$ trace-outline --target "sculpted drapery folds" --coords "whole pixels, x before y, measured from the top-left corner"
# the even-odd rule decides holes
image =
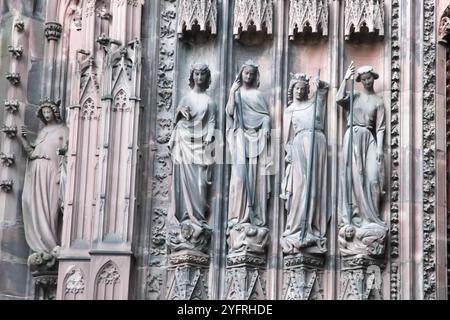
[[[209,208],[207,201],[208,187],[211,183],[210,170],[214,160],[211,156],[213,146],[212,142],[215,126],[216,104],[206,92],[211,82],[211,72],[206,64],[194,64],[191,69],[189,81],[191,91],[180,99],[174,121],[175,126],[169,144],[172,156],[173,168],[171,194],[171,202],[168,215],[170,226],[168,234],[168,246],[171,251],[177,251],[187,249],[207,252],[211,233],[211,229],[206,221]]]
[[[38,254],[54,255],[59,242],[58,226],[63,200],[66,172],[65,156],[68,140],[68,128],[61,120],[58,105],[48,99],[44,99],[41,104],[36,116],[45,124],[43,128],[39,131],[34,142],[28,142],[26,128],[22,127],[19,139],[28,156],[22,198],[22,207],[26,240],[31,249]]]
[[[379,77],[370,66],[363,66],[356,71],[356,82],[361,82],[363,86],[363,91],[353,93],[353,122],[349,117],[343,145],[343,155],[345,167],[347,167],[349,163],[349,150],[351,150],[351,174],[345,172],[345,168],[342,175],[343,203],[343,221],[344,225],[340,228],[339,237],[340,250],[343,255],[351,255],[360,254],[377,257],[384,253],[385,241],[387,226],[380,218],[380,202],[383,191],[384,175],[384,161],[383,150],[385,127],[385,115],[383,98],[375,94],[373,87],[374,81]],[[337,94],[337,104],[349,111],[350,103],[350,94],[345,92],[346,81],[355,74],[355,68],[352,63],[348,69],[343,82]],[[353,134],[351,149],[349,147],[350,128],[352,128]],[[351,205],[349,203],[351,191]]]
[[[264,252],[268,239],[268,233],[266,216],[267,210],[267,203],[270,192],[270,177],[268,173],[268,167],[270,163],[268,154],[271,123],[268,106],[259,88],[259,67],[252,61],[247,61],[243,65],[231,89],[226,109],[227,119],[227,140],[231,156],[232,165],[229,192],[228,219],[228,226],[227,230],[229,250],[230,253],[243,251],[259,253]]]
[[[313,120],[315,98],[308,96],[310,89],[309,77],[304,74],[294,74],[288,88],[288,106],[284,113],[284,142],[286,153],[286,167],[283,181],[281,198],[285,199],[285,206],[287,213],[285,229],[281,238],[281,245],[285,254],[294,254],[304,251],[315,253],[323,253],[327,251],[326,238],[326,231],[329,218],[327,207],[327,143],[324,131],[327,98],[329,85],[325,82],[316,79],[314,82],[317,92],[316,116]]]

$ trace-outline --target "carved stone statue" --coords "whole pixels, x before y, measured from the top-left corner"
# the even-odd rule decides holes
[[[28,142],[26,127],[22,126],[21,133],[18,137],[28,156],[22,198],[22,208],[26,241],[32,250],[38,254],[53,255],[57,254],[57,247],[59,243],[58,225],[63,201],[62,197],[64,193],[62,189],[65,184],[66,169],[64,153],[67,147],[69,130],[61,119],[58,105],[48,99],[44,99],[41,103],[36,116],[46,125],[39,132],[34,142]]]
[[[247,61],[242,67],[230,91],[229,98],[226,108],[227,118],[227,139],[230,149],[232,166],[229,192],[228,221],[228,241],[230,253],[245,251],[260,253],[264,252],[265,246],[268,240],[268,230],[266,226],[267,199],[270,193],[270,177],[267,170],[270,165],[268,154],[271,124],[268,106],[259,88],[259,68],[253,61]]]
[[[327,143],[324,131],[325,112],[329,85],[325,82],[317,80],[313,82],[317,90],[316,116],[314,121],[313,116],[315,97],[308,98],[310,88],[308,75],[303,74],[294,74],[288,89],[288,106],[284,114],[284,140],[286,152],[286,167],[283,181],[281,198],[285,199],[285,206],[288,214],[285,228],[280,241],[285,254],[294,254],[304,251],[315,253],[323,253],[327,251],[326,238],[326,231],[329,218],[327,207],[327,177],[326,173],[327,161]],[[312,147],[314,137],[314,150]]]
[[[210,183],[210,166],[215,161],[211,156],[212,141],[215,125],[216,103],[205,93],[211,82],[211,72],[206,64],[194,64],[191,69],[189,80],[189,85],[192,90],[182,98],[176,111],[174,122],[175,126],[169,144],[172,156],[173,168],[171,195],[171,202],[168,214],[168,220],[170,224],[168,235],[168,246],[171,251],[177,251],[187,249],[207,252],[211,233],[211,229],[207,222],[207,214],[209,210],[207,193]]]
[[[388,228],[380,218],[380,202],[383,191],[384,173],[383,150],[385,127],[385,115],[383,99],[374,92],[374,81],[379,77],[370,66],[363,66],[357,70],[356,82],[361,82],[363,86],[363,91],[354,93],[353,102],[353,123],[349,117],[347,130],[344,137],[343,154],[345,166],[349,165],[349,146],[350,128],[353,128],[352,144],[351,148],[352,160],[351,171],[344,172],[342,179],[344,213],[342,218],[344,225],[340,231],[339,243],[342,255],[354,255],[359,254],[373,256],[381,256],[384,252],[384,242]],[[347,71],[344,80],[337,94],[337,104],[349,111],[350,103],[350,94],[345,92],[346,81],[355,74],[355,68],[352,62]],[[351,209],[349,202],[351,190]]]

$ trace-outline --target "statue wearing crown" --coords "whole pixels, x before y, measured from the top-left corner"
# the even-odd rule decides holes
[[[62,211],[66,169],[65,162],[65,153],[67,149],[69,130],[60,117],[59,102],[52,101],[45,97],[40,103],[37,115],[44,125],[33,142],[28,141],[28,133],[26,127],[22,126],[19,137],[19,141],[25,149],[28,159],[26,169],[22,198],[22,206],[23,218],[26,241],[34,253],[29,257],[29,264],[34,267],[45,263],[48,267],[55,262],[59,243],[59,236],[58,232]]]
[[[327,207],[327,141],[324,131],[328,90],[329,84],[316,78],[311,82],[316,90],[310,96],[310,77],[303,73],[291,74],[291,79],[288,91],[288,106],[285,110],[284,117],[284,142],[286,154],[285,159],[285,172],[282,184],[282,192],[280,196],[285,202],[285,207],[287,214],[285,228],[280,241],[283,251],[287,256],[303,252],[315,254],[324,254],[327,250],[327,240],[326,236],[327,226],[330,216]]]

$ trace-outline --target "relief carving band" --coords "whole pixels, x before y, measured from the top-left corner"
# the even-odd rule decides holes
[[[269,238],[266,219],[267,203],[270,193],[270,182],[269,169],[270,163],[268,154],[271,123],[268,106],[259,88],[259,67],[252,61],[247,61],[242,66],[236,79],[231,88],[226,108],[227,118],[227,139],[231,155],[232,166],[229,193],[227,238],[230,253],[239,252],[245,252],[263,253]]]
[[[68,128],[61,120],[58,104],[44,98],[41,103],[36,116],[44,123],[44,127],[39,131],[34,142],[29,142],[26,127],[22,126],[21,131],[18,137],[28,156],[22,198],[22,206],[24,226],[26,240],[30,248],[36,253],[30,257],[29,262],[37,265],[44,263],[48,265],[54,255],[59,242],[58,226],[63,202],[65,179],[65,153],[68,141]]]
[[[326,234],[327,224],[330,217],[327,208],[327,142],[324,132],[326,105],[329,85],[325,82],[316,79],[313,84],[317,90],[312,98],[308,97],[310,89],[309,78],[306,74],[293,74],[288,91],[288,106],[284,114],[284,143],[286,151],[286,165],[285,174],[282,184],[282,193],[280,197],[285,200],[285,207],[288,214],[285,228],[280,241],[284,254],[295,254],[305,250],[311,253],[323,253],[327,251]]]
[[[386,225],[380,218],[380,202],[383,191],[384,175],[384,159],[383,150],[385,127],[385,115],[383,98],[374,93],[374,80],[378,79],[378,75],[371,66],[363,66],[356,71],[356,81],[362,83],[364,89],[360,92],[353,92],[353,77],[355,73],[355,68],[352,62],[347,71],[345,77],[337,94],[337,104],[349,111],[347,130],[344,137],[343,154],[345,169],[342,177],[343,199],[343,213],[342,220],[344,224],[339,231],[339,245],[342,255],[347,256],[361,254],[367,256],[378,257],[384,255],[385,245],[385,240],[388,229]],[[352,89],[349,94],[345,92],[346,83],[352,76]]]
[[[189,80],[190,92],[182,98],[176,111],[174,122],[175,126],[169,144],[172,156],[173,166],[172,176],[171,199],[168,215],[170,226],[167,240],[169,249],[173,252],[186,249],[207,252],[212,231],[207,222],[207,215],[210,209],[207,202],[208,196],[208,187],[211,183],[211,176],[210,167],[214,162],[212,155],[213,142],[212,143],[215,126],[216,104],[206,92],[211,82],[211,72],[206,64],[194,64],[191,69]]]

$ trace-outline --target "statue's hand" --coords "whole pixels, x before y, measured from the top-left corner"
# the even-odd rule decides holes
[[[204,141],[204,145],[208,145],[212,142],[213,138],[211,134],[210,136],[209,134],[205,137]]]
[[[377,150],[376,155],[377,162],[382,162],[384,158],[384,155],[383,150]]]
[[[230,93],[233,94],[241,87],[241,82],[238,80],[236,80],[233,84],[230,90]]]
[[[191,116],[190,113],[190,107],[186,106],[180,106],[182,107],[178,107],[178,111],[182,114],[182,116],[188,120],[189,120]]]
[[[344,80],[349,80],[351,77],[355,75],[356,71],[354,64],[354,62],[352,61],[347,70],[344,78],[346,79]]]

